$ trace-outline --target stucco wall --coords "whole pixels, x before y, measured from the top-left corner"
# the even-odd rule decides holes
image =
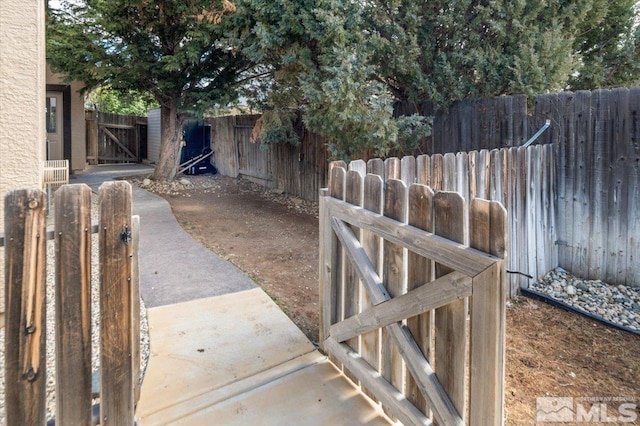
[[[78,92],[83,88],[83,84],[75,81],[70,83],[65,82],[63,76],[53,73],[47,66],[46,84],[66,85],[70,85],[71,99],[70,101],[71,105],[71,156],[70,169],[73,171],[82,171],[86,165],[86,134],[84,104],[84,96]]]
[[[41,188],[45,141],[45,116],[44,112],[46,71],[45,66],[45,36],[44,1],[2,0],[0,7],[0,231],[4,234],[4,197],[9,190],[20,188]],[[0,312],[4,311],[4,285],[0,285]],[[0,270],[0,283],[4,284],[4,266]]]

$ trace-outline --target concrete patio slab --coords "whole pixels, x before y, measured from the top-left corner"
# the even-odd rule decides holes
[[[181,424],[206,425],[253,424],[388,424],[388,419],[312,345],[304,335],[260,288],[148,309],[151,345],[151,353],[136,414],[141,425]]]
[[[260,288],[230,294],[148,309],[149,330],[151,343],[149,364],[147,368],[137,413],[141,418],[172,405],[176,405],[200,395],[245,379],[314,351],[314,347],[304,335]]]
[[[326,357],[321,361],[245,393],[221,402],[182,418],[174,423],[178,425],[289,425],[293,426],[312,425],[325,426],[332,425],[386,425],[393,424],[384,414],[381,409],[362,394]]]

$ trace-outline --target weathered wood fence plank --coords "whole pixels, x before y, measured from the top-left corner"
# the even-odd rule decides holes
[[[46,197],[42,191],[19,190],[11,192],[5,197],[5,222],[4,226],[5,242],[5,319],[5,420],[8,425],[43,425],[45,421],[46,370],[45,353],[46,324],[45,311],[45,293],[46,273],[45,269],[46,243],[45,239]]]
[[[466,333],[467,319],[467,300],[461,299],[435,310],[435,371],[443,386],[461,417],[465,418],[465,397],[466,377],[465,373],[467,341]],[[449,240],[464,244],[465,240],[465,202],[459,194],[452,192],[437,192],[434,198],[434,233]],[[453,271],[437,262],[435,268],[435,277],[439,278]]]
[[[405,281],[405,251],[403,247],[386,241],[383,246],[383,280],[391,297],[398,297],[406,292]],[[381,373],[398,391],[403,391],[405,386],[404,367],[402,357],[393,341],[388,329],[383,329],[381,347]],[[384,216],[405,224],[407,215],[407,186],[401,181],[394,177],[387,180],[384,195]],[[400,177],[399,168],[394,167],[389,175]],[[394,160],[391,164],[397,166],[401,163]]]
[[[363,208],[373,213],[382,214],[383,210],[383,181],[381,176],[374,174],[368,174],[364,179],[364,187]],[[364,360],[377,371],[380,371],[380,352],[381,330],[375,330],[368,333],[364,333],[361,337],[362,350],[361,355]],[[370,261],[378,276],[382,276],[382,241],[380,237],[367,230],[362,230],[362,245],[366,255]],[[361,311],[364,311],[373,306],[372,298],[368,294],[364,294],[362,300]],[[365,387],[364,392],[375,400],[375,395]],[[371,160],[369,163],[373,165],[382,163]],[[383,171],[374,166],[371,171],[376,170],[380,172]]]
[[[106,182],[100,188],[100,235],[99,239],[100,253],[100,307],[102,319],[111,317],[111,321],[101,321],[101,347],[100,351],[101,369],[101,397],[100,414],[101,424],[127,425],[133,424],[134,412],[134,398],[133,365],[132,309],[131,290],[133,271],[131,207],[132,194],[131,187],[127,182]]]
[[[90,187],[83,185],[65,185],[55,193],[56,277],[56,322],[58,326],[56,332],[56,405],[56,420],[59,424],[92,425],[92,416],[91,317],[91,192]]]

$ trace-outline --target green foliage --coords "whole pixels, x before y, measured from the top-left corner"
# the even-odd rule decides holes
[[[118,93],[151,93],[162,109],[162,142],[159,161],[155,174],[157,179],[172,179],[175,175],[181,138],[181,125],[186,115],[201,115],[208,109],[226,105],[237,98],[237,89],[255,65],[236,47],[237,40],[227,37],[227,16],[236,10],[228,0],[84,0],[63,5],[60,9],[49,9],[47,28],[47,55],[53,71],[66,74],[70,80],[83,81],[89,90],[106,84]]]
[[[127,115],[146,116],[149,109],[158,108],[158,104],[151,94],[134,90],[130,90],[123,93],[112,90],[109,86],[102,86],[92,91],[88,96],[87,102],[91,107],[95,107],[101,111],[112,113]]]
[[[640,85],[640,32],[637,0],[596,0],[592,9],[578,29],[573,47],[576,53],[581,59],[583,64],[578,73],[570,79],[569,86],[574,90]]]
[[[261,117],[261,129],[257,140],[264,146],[276,143],[288,143],[293,145],[297,145],[301,142],[295,127],[297,116],[296,112],[286,112],[279,110],[268,110],[263,113]]]
[[[132,90],[151,93],[161,105],[175,104],[182,112],[201,113],[209,107],[226,104],[237,96],[235,81],[253,65],[245,56],[237,52],[234,45],[226,38],[224,26],[215,18],[227,10],[224,1],[200,0],[181,1],[169,0],[151,2],[144,0],[85,0],[83,4],[50,11],[47,31],[47,55],[54,71],[61,71],[72,79],[83,81],[89,89],[107,84],[115,91],[127,92]]]
[[[371,52],[359,48],[366,35],[361,32],[360,6],[354,3],[329,0],[307,1],[278,0],[267,2],[256,0],[245,0],[238,9],[255,18],[255,25],[248,30],[255,35],[254,42],[245,45],[244,52],[269,71],[265,78],[250,88],[250,96],[256,103],[256,107],[280,116],[295,111],[300,113],[305,126],[310,130],[329,139],[328,149],[334,158],[347,158],[368,148],[374,148],[382,155],[397,144],[398,126],[392,116],[394,100],[384,83],[375,79],[376,68],[371,62]],[[269,127],[263,126],[259,139],[268,138],[265,134]]]
[[[640,38],[634,0],[462,0],[453,2],[440,0],[271,0],[237,0],[232,6],[228,1],[198,0],[130,0],[86,0],[85,4],[51,12],[48,31],[48,55],[53,68],[94,87],[106,84],[122,94],[134,90],[151,93],[163,108],[170,107],[181,113],[201,114],[207,110],[224,109],[241,93],[254,109],[265,112],[259,138],[263,144],[278,142],[298,143],[298,118],[311,130],[327,138],[334,158],[346,158],[372,147],[382,156],[392,148],[409,149],[430,131],[430,120],[416,116],[393,117],[393,104],[399,101],[416,111],[425,99],[442,109],[459,99],[522,93],[531,96],[549,91],[602,87],[639,83],[640,57],[636,51]],[[221,20],[222,12],[238,8]]]

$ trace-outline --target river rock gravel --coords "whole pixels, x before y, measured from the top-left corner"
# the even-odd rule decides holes
[[[632,330],[640,332],[640,288],[621,285],[610,285],[600,280],[587,280],[578,278],[561,268],[555,268],[535,283],[531,285],[530,289],[547,295],[557,300],[565,303],[580,311],[586,312]]]

